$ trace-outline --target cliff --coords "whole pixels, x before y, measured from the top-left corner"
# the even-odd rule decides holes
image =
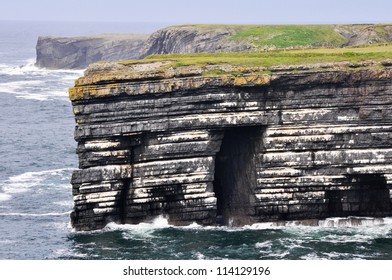
[[[155,32],[148,38],[144,47],[143,48],[141,58],[153,54],[179,54],[199,53],[206,52],[210,53],[221,52],[248,51],[252,49],[252,46],[246,42],[231,40],[231,37],[239,32],[239,31],[246,26],[214,25],[186,25],[182,26],[173,26],[162,29]]]
[[[137,223],[150,220],[158,215],[165,215],[171,224],[184,225],[194,222],[206,225],[222,224],[236,226],[258,222],[305,219],[319,219],[334,216],[384,216],[392,214],[390,191],[392,179],[392,151],[389,144],[392,134],[392,61],[326,62],[314,64],[263,65],[259,56],[255,59],[260,65],[239,65],[242,61],[213,65],[209,62],[177,67],[174,61],[163,56],[160,60],[99,64],[90,67],[69,91],[76,122],[75,138],[78,143],[79,168],[72,175],[73,194],[75,206],[71,215],[73,227],[78,230],[102,229],[110,220],[119,223]],[[271,60],[275,53],[267,53]],[[349,49],[350,57],[355,57]],[[226,57],[230,60],[235,54]]]
[[[134,59],[141,58],[154,54],[177,54],[231,52],[249,52],[267,49],[320,47],[337,47],[359,45],[373,43],[387,43],[392,41],[392,25],[375,25],[192,25],[172,26],[154,32],[151,36],[143,35],[105,35],[90,37],[72,37],[68,38],[40,37],[37,44],[37,66],[53,69],[85,68],[91,63],[99,61],[110,61],[122,59]]]
[[[140,52],[148,36],[146,35],[117,35],[114,34],[110,35],[101,35],[86,37],[39,37],[37,42],[36,51],[37,55],[36,62],[36,66],[51,69],[85,69],[89,64],[100,61],[110,61],[124,59],[135,59],[140,57]]]

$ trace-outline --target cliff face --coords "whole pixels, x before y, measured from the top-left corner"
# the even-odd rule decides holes
[[[124,59],[135,59],[140,57],[140,52],[148,36],[146,35],[98,35],[100,36],[84,37],[39,37],[37,42],[36,51],[37,53],[36,66],[51,69],[84,69],[90,64],[99,61],[110,61]]]
[[[208,53],[221,52],[245,51],[249,50],[253,47],[247,43],[230,40],[230,37],[238,32],[238,28],[227,26],[212,26],[208,28],[201,28],[197,26],[173,26],[156,31],[149,37],[142,51],[142,57],[143,57],[153,54],[174,54],[183,53],[181,54],[208,52]]]
[[[343,25],[339,26],[339,25],[334,29],[347,39],[346,46],[352,46],[364,44],[385,43],[392,42],[392,25]]]
[[[76,122],[75,138],[78,143],[79,169],[74,172],[72,179],[75,206],[72,215],[72,224],[78,231],[102,228],[110,221],[121,223],[138,223],[162,214],[167,216],[172,224],[183,225],[195,222],[209,225],[219,223],[233,226],[265,221],[323,218],[333,216],[383,216],[392,214],[390,192],[392,176],[392,150],[390,144],[392,133],[392,70],[388,63],[376,63],[357,69],[346,69],[339,66],[307,67],[277,67],[269,74],[262,74],[255,69],[224,66],[193,67],[164,70],[165,61],[126,66],[115,64],[98,65],[89,69],[70,91]],[[217,68],[228,73],[216,76],[201,75],[206,71]]]

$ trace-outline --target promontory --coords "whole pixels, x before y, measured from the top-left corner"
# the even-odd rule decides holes
[[[146,59],[93,64],[69,91],[76,122],[75,136],[80,167],[72,175],[74,206],[71,216],[75,230],[89,230],[103,228],[108,222],[125,223],[136,223],[148,221],[160,215],[167,217],[170,224],[177,225],[191,224],[239,226],[265,221],[309,220],[340,216],[370,216],[379,217],[391,215],[392,149],[390,143],[392,136],[392,46],[386,43],[369,46],[338,48],[315,48],[272,50],[245,53],[233,52],[150,56]]]
[[[202,25],[187,25],[171,26],[158,30],[150,35],[124,34],[112,34],[78,37],[53,37],[43,36],[39,38],[36,47],[37,57],[36,66],[52,69],[83,69],[92,63],[100,61],[112,61],[122,59],[133,59],[142,58],[154,54],[218,53],[223,52],[252,52],[264,50],[305,47],[340,47],[370,44],[388,43],[392,41],[392,24],[322,25]]]

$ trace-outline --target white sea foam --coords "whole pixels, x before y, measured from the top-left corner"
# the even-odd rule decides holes
[[[321,257],[316,254],[317,253],[311,252],[313,253],[310,253],[300,257],[300,259],[305,260],[325,260],[329,258],[325,257]]]
[[[61,216],[68,215],[72,212],[71,211],[67,211],[65,212],[59,212],[41,213],[0,213],[0,216],[10,216],[27,217],[37,217],[54,216]]]
[[[17,98],[34,100],[43,101],[51,99],[68,98],[67,86],[64,86],[64,90],[57,90],[48,88],[44,81],[40,80],[30,80],[28,81],[14,81],[10,82],[0,83],[0,91],[3,92],[12,94],[16,95]]]
[[[90,256],[86,253],[82,253],[78,252],[77,253],[75,249],[64,248],[62,248],[54,251],[53,255],[57,258],[59,257],[72,258],[83,259],[88,257]]]
[[[0,239],[0,244],[12,244],[16,243],[16,240],[2,239],[1,241]]]
[[[206,260],[207,258],[205,255],[200,252],[198,252],[195,254],[195,258],[198,260]]]
[[[273,242],[269,240],[267,241],[261,242],[257,242],[255,245],[255,246],[259,251],[261,253],[265,255],[270,255],[272,253],[273,243]]]
[[[0,83],[0,91],[7,93],[14,94],[18,97],[16,98],[43,101],[55,99],[64,99],[68,100],[68,88],[73,85],[73,81],[83,74],[83,70],[51,70],[35,67],[35,59],[29,59],[24,66],[19,66],[0,64],[0,75],[4,75],[9,78],[7,82]]]
[[[328,218],[324,220],[316,220],[312,222],[297,220],[299,221],[284,221],[274,222],[256,223],[251,225],[247,225],[241,228],[249,230],[278,229],[295,229],[314,230],[318,230],[321,228],[367,228],[381,225],[390,224],[392,227],[392,217],[381,218],[367,217],[338,217]]]
[[[11,199],[12,197],[11,195],[4,193],[0,193],[0,201],[6,201]]]
[[[158,216],[150,222],[149,223],[129,224],[122,224],[110,223],[106,226],[104,230],[114,231],[119,230],[123,230],[127,231],[130,230],[132,231],[137,230],[152,230],[165,228],[174,227],[170,225],[169,224],[168,219],[163,216]]]
[[[320,238],[320,241],[336,244],[359,243],[371,243],[374,238],[375,237],[370,234],[365,234],[360,232],[360,233],[352,235],[348,234],[343,235],[341,234],[331,234],[327,236],[323,237]]]
[[[184,229],[199,229],[203,228],[203,226],[198,224],[195,222],[191,223],[191,224],[187,226],[183,226]]]
[[[340,218],[328,218],[324,220],[320,220],[317,224],[321,227],[354,227],[365,226],[365,227],[384,224],[384,220],[383,218],[361,217],[352,217],[342,218],[338,217]]]
[[[274,223],[275,222],[258,223],[241,227],[217,226],[205,226],[195,223],[185,226],[176,226],[170,225],[168,219],[161,215],[149,222],[144,222],[137,224],[123,224],[109,223],[104,230],[109,231],[114,231],[118,230],[125,231],[151,231],[164,228],[174,228],[184,230],[222,231],[231,232],[250,230],[267,230],[276,229],[288,231],[292,231],[293,233],[304,232],[316,232],[325,228],[340,229],[351,229],[369,234],[381,230],[383,234],[390,229],[392,229],[392,218],[353,217],[345,218],[331,218],[318,221],[318,225],[309,225],[301,223],[301,221],[282,222]],[[292,246],[296,247],[301,247],[304,240],[298,240],[299,241]],[[363,241],[367,240],[367,237],[363,237]],[[333,239],[337,242],[341,242],[338,239]],[[357,237],[351,236],[353,240]],[[390,225],[387,227],[381,225]],[[261,244],[257,244],[259,247]]]
[[[12,76],[19,75],[38,75],[59,74],[68,74],[74,76],[76,75],[81,76],[85,70],[69,70],[61,69],[53,70],[44,68],[40,68],[35,65],[35,58],[31,58],[31,59],[26,60],[26,62],[19,66],[3,64],[0,64],[0,74],[8,75]]]
[[[34,87],[41,85],[41,87],[44,83],[45,82],[38,80],[31,80],[29,81],[16,81],[0,83],[0,90],[7,93],[18,94],[24,91],[28,91],[32,89]]]
[[[272,241],[268,240],[269,241],[261,242],[257,242],[255,245],[256,248],[271,248],[273,244]]]
[[[0,183],[0,188],[3,192],[3,196],[8,195],[25,192],[30,190],[31,188],[36,187],[42,186],[43,182],[46,186],[59,187],[64,188],[64,184],[59,184],[50,179],[57,178],[62,179],[69,178],[67,177],[73,169],[69,168],[61,168],[63,169],[58,169],[42,171],[34,172],[28,172],[18,175],[10,177],[9,179]],[[69,189],[69,185],[67,184],[67,185]]]
[[[282,227],[277,224],[272,222],[266,222],[262,223],[257,223],[250,225],[246,225],[242,228],[244,229],[251,230],[260,230],[267,229],[280,228]]]
[[[325,252],[327,253],[322,253],[326,258],[327,259],[344,259],[357,260],[368,259],[369,256],[360,254],[351,253],[333,252]]]

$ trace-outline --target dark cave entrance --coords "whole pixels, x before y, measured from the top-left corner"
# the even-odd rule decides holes
[[[215,164],[214,190],[217,200],[217,223],[225,225],[236,226],[240,226],[251,223],[251,216],[254,215],[254,194],[254,190],[257,184],[256,167],[258,157],[256,155],[260,152],[261,139],[263,128],[259,126],[254,127],[248,127],[230,128],[225,130],[220,149],[216,156]]]
[[[392,207],[390,195],[385,176],[382,174],[351,174],[346,176],[348,185],[351,187],[347,190],[333,190],[327,192],[327,197],[329,201],[328,207],[330,215],[338,217],[354,215],[359,216],[382,216],[391,215]]]

